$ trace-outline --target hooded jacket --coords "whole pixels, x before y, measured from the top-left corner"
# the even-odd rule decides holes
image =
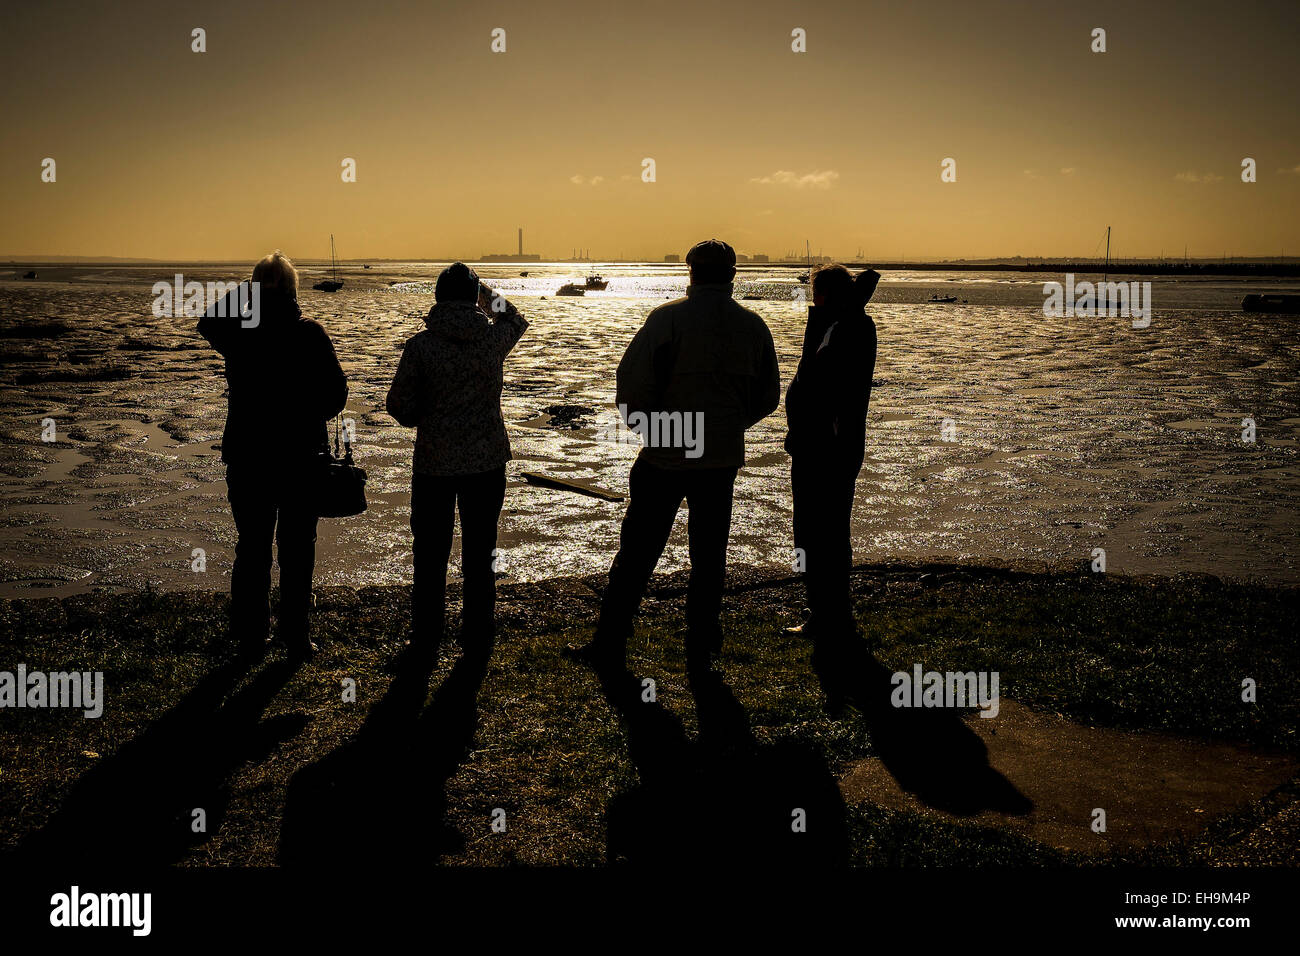
[[[654,309],[628,347],[617,369],[616,401],[629,427],[640,431],[644,444],[639,458],[665,468],[741,467],[744,463],[744,432],[776,409],[780,401],[779,367],[771,333],[761,317],[732,299],[732,284],[690,284],[687,296]],[[696,448],[682,447],[681,443],[663,442],[689,415]],[[660,444],[651,444],[643,430],[647,427],[659,434]],[[656,414],[664,424],[656,428]]]
[[[786,394],[788,432],[784,447],[794,457],[817,459],[854,469],[860,468],[864,455],[866,419],[877,350],[877,335],[874,322],[861,306],[830,307],[810,306],[800,363]]]
[[[417,428],[413,469],[417,474],[441,476],[473,474],[500,467],[513,457],[500,407],[504,361],[529,324],[511,303],[494,319],[472,302],[435,303],[425,321],[426,329],[407,341],[386,400],[387,412],[402,425]]]
[[[263,463],[273,468],[305,463],[328,448],[326,421],[343,411],[349,387],[328,334],[319,322],[304,318],[296,300],[277,290],[262,287],[256,325],[245,327],[238,311],[236,291],[214,306],[199,320],[197,330],[224,358],[228,392],[228,412],[222,443],[222,461],[228,464]]]

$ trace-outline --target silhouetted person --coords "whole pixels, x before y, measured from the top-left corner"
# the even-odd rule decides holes
[[[505,491],[505,464],[513,457],[500,407],[504,361],[529,325],[513,305],[481,284],[474,270],[458,261],[441,272],[435,287],[436,302],[425,321],[427,328],[407,341],[387,398],[387,412],[404,426],[417,428],[413,467],[410,522],[413,536],[412,650],[432,654],[442,639],[445,626],[446,573],[452,547],[457,503],[461,518],[463,591],[462,646],[490,640],[494,631],[495,557],[498,522]]]
[[[879,280],[879,273],[864,270],[855,281],[843,265],[820,268],[811,278],[813,304],[809,310],[799,366],[786,394],[788,433],[784,446],[792,458],[791,474],[795,547],[802,551],[810,617],[803,626],[790,630],[809,634],[820,648],[832,649],[856,634],[850,595],[850,575],[852,564],[851,519],[857,477],[864,459],[865,426],[877,348],[876,326],[864,309]]]
[[[634,617],[654,569],[670,535],[681,501],[687,500],[691,568],[687,602],[687,658],[705,668],[722,643],[719,624],[735,477],[744,460],[744,432],[776,409],[780,399],[779,371],[772,336],[761,318],[731,298],[736,259],[733,248],[717,239],[695,245],[687,255],[691,281],[685,297],[654,309],[635,336],[618,366],[616,399],[622,419],[641,437],[644,445],[629,475],[629,503],[622,525],[619,551],[612,564],[594,639],[582,648],[569,647],[569,655],[599,668],[622,667]]]
[[[317,523],[311,491],[320,453],[329,451],[326,422],[344,409],[349,387],[328,334],[319,322],[303,317],[297,301],[298,276],[291,262],[277,251],[257,263],[251,276],[259,291],[249,317],[242,316],[238,291],[210,308],[198,324],[198,331],[225,358],[228,387],[228,414],[222,445],[230,505],[238,536],[231,578],[232,628],[245,652],[260,652],[269,637],[272,542],[277,542],[280,573],[279,635],[295,656],[309,657],[313,650],[308,628]]]

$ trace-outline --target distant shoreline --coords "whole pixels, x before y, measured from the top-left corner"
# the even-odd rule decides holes
[[[1159,262],[1124,260],[1109,262],[1109,275],[1162,275],[1191,277],[1222,276],[1300,278],[1300,261],[1217,261]],[[1092,260],[1045,260],[1029,262],[984,261],[886,262],[842,261],[843,265],[853,269],[871,268],[884,272],[996,272],[1101,274],[1108,270],[1105,262]],[[242,260],[176,260],[55,257],[44,259],[0,259],[0,268],[47,267],[134,267],[199,265],[212,267],[231,266],[246,269],[249,262]],[[503,261],[465,258],[458,261],[496,267],[525,266],[536,269],[550,267],[634,266],[684,270],[684,263],[643,260],[531,260]],[[339,260],[340,265],[389,264],[435,264],[456,261],[452,259],[398,259],[374,258]],[[762,263],[738,263],[739,272],[785,268],[806,271],[806,262],[782,260]],[[299,259],[298,264],[304,266],[328,266],[328,261]]]

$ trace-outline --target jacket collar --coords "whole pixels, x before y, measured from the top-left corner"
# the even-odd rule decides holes
[[[731,297],[734,283],[691,283],[686,290],[688,297],[715,296],[724,296]]]
[[[296,299],[276,289],[264,288],[260,291],[263,313],[274,322],[292,323],[301,319],[302,315],[300,307]]]

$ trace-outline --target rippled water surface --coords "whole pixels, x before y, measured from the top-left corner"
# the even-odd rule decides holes
[[[915,272],[886,275],[872,307],[880,337],[867,447],[853,519],[857,561],[938,557],[985,561],[1086,562],[1101,547],[1114,574],[1206,571],[1230,577],[1295,582],[1298,575],[1298,317],[1241,313],[1245,292],[1288,289],[1287,283],[1149,277],[1155,307],[1150,328],[1134,331],[1126,318],[1043,318],[1043,275]],[[153,317],[151,285],[177,268],[60,267],[43,269],[34,282],[0,270],[0,490],[0,596],[45,595],[130,586],[227,588],[234,540],[217,446],[225,414],[222,362],[194,332],[194,319]],[[554,298],[556,288],[586,272],[574,266],[484,267],[481,273],[515,300],[533,324],[507,363],[503,405],[516,459],[508,469],[584,479],[622,493],[636,448],[614,439],[613,369],[648,311],[686,286],[679,268],[600,266],[610,288],[578,298]],[[354,519],[322,520],[316,582],[352,586],[410,581],[409,490],[412,433],[386,417],[383,399],[404,340],[422,328],[438,266],[384,262],[367,271],[350,267],[340,294],[311,292],[316,270],[304,269],[303,309],[328,328],[352,385],[347,414],[356,420],[359,462],[369,470],[370,511]],[[504,571],[520,580],[607,570],[624,505],[530,485],[512,476],[501,526]],[[750,432],[748,464],[738,479],[730,561],[789,567],[791,518],[782,408]],[[777,343],[784,389],[794,371],[805,317],[792,268],[743,272],[735,293],[767,321]],[[684,514],[659,569],[685,567]],[[227,267],[179,267],[198,281],[240,278]],[[16,327],[65,322],[68,332],[14,335]],[[58,442],[40,441],[45,419],[55,420]],[[206,572],[191,571],[194,548],[206,552]],[[954,305],[925,302],[935,292],[960,297]],[[1242,440],[1245,418],[1257,423],[1254,444]],[[955,441],[942,440],[942,420],[952,419]]]

